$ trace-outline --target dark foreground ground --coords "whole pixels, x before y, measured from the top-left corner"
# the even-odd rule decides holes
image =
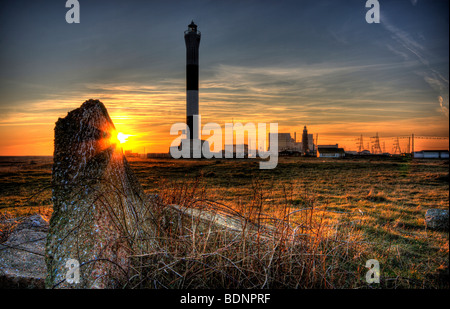
[[[448,271],[449,257],[448,232],[427,230],[424,223],[425,212],[430,208],[449,209],[449,162],[444,160],[416,160],[408,158],[360,158],[348,159],[290,158],[280,158],[277,168],[273,170],[259,170],[259,162],[250,160],[182,160],[129,158],[130,163],[146,192],[153,194],[189,195],[217,202],[239,210],[249,206],[258,206],[260,211],[276,215],[280,210],[292,212],[308,207],[327,210],[324,218],[330,222],[355,222],[353,233],[357,234],[364,256],[348,258],[347,267],[364,270],[366,259],[376,259],[381,263],[382,288],[448,288]],[[47,216],[52,215],[50,186],[52,157],[0,157],[0,216],[11,218],[39,212]],[[7,237],[8,226],[0,226],[0,242]]]

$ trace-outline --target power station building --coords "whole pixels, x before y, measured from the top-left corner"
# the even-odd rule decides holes
[[[301,152],[301,147],[302,147],[301,143],[296,142],[294,138],[292,138],[290,133],[278,133],[278,150],[279,152],[288,151],[292,151]]]
[[[306,155],[311,155],[315,154],[316,150],[316,146],[314,143],[313,134],[309,134],[305,125],[302,136],[302,142],[297,142],[297,135],[294,131],[294,137],[292,137],[291,133],[277,133],[278,137],[278,152],[287,154],[292,153],[296,153]]]

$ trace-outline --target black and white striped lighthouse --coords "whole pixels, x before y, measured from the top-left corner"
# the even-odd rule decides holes
[[[189,136],[186,136],[187,139],[194,140],[199,139],[199,128],[198,117],[193,117],[199,115],[199,49],[201,34],[197,29],[197,25],[192,21],[188,28],[184,33],[186,48],[187,61],[186,74],[186,84],[187,96],[186,113],[187,117],[186,122],[190,132]],[[194,121],[198,122],[194,125]]]

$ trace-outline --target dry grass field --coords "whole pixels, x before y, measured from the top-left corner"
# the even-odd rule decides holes
[[[148,194],[158,194],[166,203],[191,204],[213,203],[231,208],[259,223],[275,224],[282,221],[294,227],[290,235],[274,245],[268,258],[257,249],[249,249],[244,242],[233,255],[226,255],[222,246],[201,254],[202,265],[211,260],[214,251],[214,265],[223,265],[221,271],[238,283],[237,287],[302,288],[448,288],[449,241],[448,232],[427,230],[424,221],[426,210],[432,208],[449,209],[449,162],[442,160],[416,160],[409,158],[363,158],[329,159],[281,157],[275,170],[260,170],[256,160],[205,160],[129,159],[131,166]],[[0,161],[0,217],[15,217],[38,212],[48,216],[51,214],[51,157],[2,157]],[[205,279],[199,283],[198,275],[204,266],[195,267],[184,259],[182,281],[174,278],[172,287],[235,287]],[[365,280],[365,262],[370,259],[379,260],[381,269],[381,283],[368,285]],[[293,235],[309,245],[290,245],[289,238]],[[0,242],[7,236],[8,226],[0,226]],[[263,269],[263,275],[255,273],[257,268]],[[205,278],[210,273],[201,273]]]

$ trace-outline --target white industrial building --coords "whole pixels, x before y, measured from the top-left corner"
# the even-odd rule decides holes
[[[317,157],[324,158],[340,158],[345,157],[345,152],[343,148],[339,148],[337,143],[336,145],[321,145],[317,146]]]
[[[423,150],[421,151],[412,153],[414,158],[433,159],[448,159],[449,157],[449,151],[447,150]]]

